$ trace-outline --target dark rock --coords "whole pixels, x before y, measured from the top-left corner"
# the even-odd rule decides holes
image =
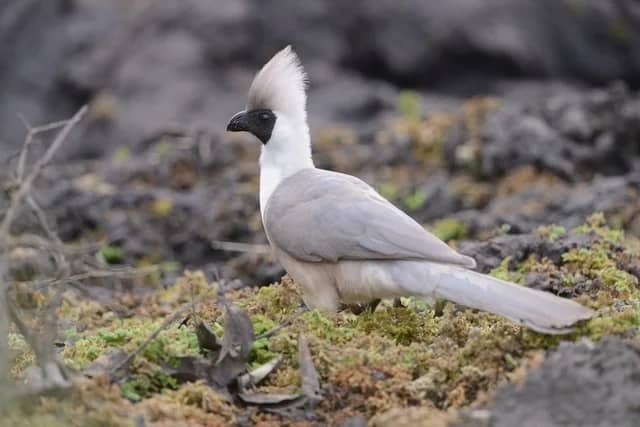
[[[495,268],[507,257],[511,257],[511,261],[515,263],[525,260],[532,252],[537,252],[544,243],[542,238],[536,235],[530,234],[524,234],[520,235],[509,235],[499,236],[488,241],[476,242],[460,242],[458,249],[461,253],[471,256],[476,259],[478,271],[486,273]]]
[[[477,269],[485,274],[499,265],[505,258],[510,257],[510,262],[514,265],[528,258],[531,254],[535,254],[540,258],[547,258],[556,265],[562,264],[561,255],[569,250],[582,247],[589,248],[598,237],[591,233],[585,234],[568,233],[551,241],[534,233],[526,234],[503,235],[484,241],[463,241],[459,243],[458,248],[459,252],[474,257],[477,262]],[[528,281],[534,280],[533,275]]]
[[[550,354],[540,367],[531,371],[521,385],[508,384],[497,390],[489,407],[491,415],[489,426],[495,427],[520,425],[524,427],[553,426],[569,427],[574,426],[636,426],[640,412],[640,407],[637,402],[640,401],[640,354],[636,348],[617,337],[608,337],[595,344],[588,341],[576,343],[562,342],[558,349]]]
[[[613,86],[606,90],[597,90],[578,95],[561,94],[540,103],[517,103],[507,102],[502,108],[488,116],[484,128],[481,158],[481,173],[485,176],[494,177],[521,165],[534,165],[569,180],[579,180],[582,176],[590,177],[597,173],[608,175],[626,173],[636,170],[640,153],[640,103],[637,94],[628,93],[623,87]]]
[[[600,84],[619,78],[633,86],[640,85],[640,10],[632,0],[604,4],[596,0],[578,3],[549,1],[538,2],[493,0],[474,4],[464,0],[434,2],[385,0],[373,3],[360,0],[344,5],[326,1],[313,2],[244,0],[235,2],[194,0],[177,2],[152,2],[150,6],[112,1],[51,0],[41,8],[36,1],[9,0],[0,5],[0,58],[0,139],[4,145],[18,144],[24,132],[14,113],[21,112],[34,124],[68,117],[81,104],[92,100],[92,118],[82,138],[75,138],[66,153],[75,157],[96,157],[121,145],[132,145],[170,123],[187,123],[197,129],[223,129],[226,120],[243,105],[246,89],[256,68],[277,50],[292,42],[310,71],[312,84],[310,102],[315,125],[323,122],[371,120],[379,112],[393,109],[394,89],[386,90],[378,80],[386,80],[398,87],[419,87],[469,95],[492,90],[504,77],[565,78]],[[545,142],[588,139],[597,139],[601,150],[614,156],[618,134],[600,136],[598,119],[608,115],[589,114],[561,103],[555,106],[559,123],[546,126],[535,117],[511,125],[508,135],[523,135]],[[579,147],[571,147],[570,153],[547,165],[567,174],[566,156],[583,153]],[[499,157],[487,161],[487,168],[504,167]],[[624,106],[624,113],[637,117],[637,108]],[[321,96],[325,91],[343,96]],[[560,130],[561,137],[550,130]]]
[[[555,224],[563,226],[568,229],[580,225],[592,212],[602,212],[620,217],[622,223],[631,225],[636,215],[632,206],[636,206],[639,201],[637,174],[602,178],[597,178],[588,184],[570,185],[549,185],[532,183],[516,193],[494,197],[487,206],[481,209],[472,209],[459,212],[454,215],[468,226],[472,235],[482,230],[490,230],[507,225],[510,233],[526,233],[544,224]],[[638,225],[630,227],[635,229]]]

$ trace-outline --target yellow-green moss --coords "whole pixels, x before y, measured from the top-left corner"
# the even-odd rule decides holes
[[[337,314],[323,313],[317,310],[312,310],[302,315],[307,331],[322,339],[334,344],[347,343],[357,333],[350,327],[352,324],[350,320],[351,316],[345,317],[345,315]]]
[[[123,397],[129,400],[136,402],[148,397],[153,393],[163,392],[168,389],[172,390],[177,388],[177,380],[165,373],[162,369],[157,368],[150,371],[133,375],[132,377],[121,386],[121,392]]]
[[[437,221],[430,227],[430,231],[443,241],[463,239],[467,235],[468,231],[467,225],[463,222],[454,218],[445,218]]]
[[[579,326],[577,334],[581,336],[587,336],[594,341],[608,335],[617,335],[622,334],[630,330],[634,330],[638,331],[640,327],[640,300],[636,300],[621,307],[609,307],[600,311],[594,318],[584,324]]]
[[[145,339],[149,336],[161,325],[162,321],[139,318],[131,318],[116,322],[113,326],[79,334],[74,330],[67,331],[68,337],[76,342],[64,348],[62,355],[65,362],[76,369],[84,369],[110,347],[120,348],[128,352],[135,351]],[[156,363],[162,362],[173,363],[177,357],[197,354],[199,349],[196,334],[191,328],[174,325],[161,331],[142,351],[141,356],[150,361]]]
[[[8,337],[8,345],[12,358],[10,369],[11,378],[18,378],[28,367],[32,366],[35,361],[35,354],[24,339],[22,335],[10,333]]]
[[[98,258],[104,262],[108,264],[118,264],[123,262],[124,258],[124,253],[121,248],[116,246],[107,245],[102,247],[98,253]]]
[[[297,311],[300,306],[301,298],[292,282],[285,279],[283,283],[262,287],[255,293],[249,295],[238,303],[249,311],[250,314],[264,314],[274,321],[278,321]]]
[[[624,293],[634,292],[638,286],[638,278],[631,274],[618,268],[615,258],[612,255],[612,248],[607,242],[596,242],[589,248],[576,248],[562,254],[562,259],[570,271],[575,271],[587,278],[599,280],[604,286],[614,288]]]
[[[274,352],[270,351],[269,346],[269,337],[263,337],[255,340],[252,347],[250,358],[252,367],[257,367],[269,361],[278,355]],[[263,315],[258,314],[251,317],[256,337],[270,331],[277,326],[274,321]]]
[[[624,230],[615,229],[608,227],[606,219],[603,213],[599,212],[600,213],[595,213],[588,217],[584,224],[573,229],[573,232],[580,234],[587,234],[592,232],[594,233],[606,241],[613,243],[621,243],[624,239]]]
[[[426,201],[426,195],[424,191],[418,189],[404,196],[402,200],[407,209],[411,211],[414,211],[424,206],[424,204]]]
[[[494,277],[507,281],[515,283],[520,283],[523,279],[523,273],[524,272],[510,269],[510,265],[512,261],[511,255],[503,259],[497,267],[491,270],[489,274]]]
[[[544,226],[538,227],[536,231],[539,235],[547,239],[552,242],[556,241],[559,238],[566,235],[567,231],[564,226],[555,225]]]
[[[352,326],[361,331],[368,333],[374,332],[391,339],[397,343],[406,345],[414,341],[420,340],[424,339],[425,335],[428,331],[423,329],[429,322],[425,315],[420,315],[410,308],[400,307],[390,307],[372,312],[366,311],[358,316]]]
[[[381,195],[387,199],[391,201],[394,201],[398,199],[400,192],[397,186],[391,183],[384,183],[379,186],[378,190]]]
[[[417,92],[409,90],[402,90],[398,98],[398,110],[402,116],[412,119],[418,119],[421,117],[422,113],[421,97]]]

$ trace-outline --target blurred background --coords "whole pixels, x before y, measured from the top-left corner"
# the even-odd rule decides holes
[[[524,0],[446,1],[392,0],[366,1],[184,0],[178,1],[110,0],[4,0],[0,5],[0,144],[6,169],[12,168],[26,132],[21,116],[33,125],[69,118],[85,103],[90,111],[38,183],[38,196],[64,242],[105,241],[102,251],[108,263],[142,265],[166,262],[198,268],[255,285],[277,280],[283,272],[263,250],[265,241],[258,211],[258,142],[249,137],[224,134],[227,120],[244,106],[247,89],[256,70],[281,48],[290,43],[300,56],[310,77],[309,114],[317,166],[358,175],[445,240],[473,239],[531,231],[542,225],[576,226],[594,211],[602,211],[631,234],[640,235],[639,199],[640,175],[640,3],[630,0]],[[226,242],[251,244],[238,247]]]

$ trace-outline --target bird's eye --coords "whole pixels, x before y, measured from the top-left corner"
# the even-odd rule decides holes
[[[261,113],[263,114],[259,114],[261,115],[259,116],[260,120],[265,121],[269,120],[270,117],[269,114],[265,113]]]

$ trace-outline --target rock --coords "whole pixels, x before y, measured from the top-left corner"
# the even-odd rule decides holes
[[[546,101],[517,103],[508,102],[499,110],[489,115],[484,126],[481,159],[481,173],[485,176],[494,177],[520,165],[534,165],[569,180],[578,180],[582,177],[591,177],[597,172],[607,175],[625,173],[637,170],[640,147],[627,142],[637,140],[640,136],[640,106],[637,94],[628,92],[624,87],[613,86],[605,90],[595,90],[578,95],[560,94]]]
[[[122,145],[134,146],[147,136],[170,123],[186,123],[196,129],[222,129],[228,117],[241,108],[249,82],[257,67],[284,45],[292,43],[307,65],[312,81],[310,103],[315,123],[370,120],[375,113],[394,109],[394,89],[381,89],[383,79],[400,88],[417,87],[455,94],[491,91],[504,77],[566,78],[600,85],[618,78],[636,87],[640,81],[640,32],[640,11],[632,0],[605,5],[596,0],[574,2],[539,2],[492,0],[475,4],[460,0],[443,3],[411,0],[354,1],[347,6],[324,0],[315,2],[241,0],[235,2],[192,0],[177,3],[155,2],[148,7],[134,2],[83,0],[53,0],[38,8],[35,1],[9,0],[0,5],[0,57],[11,59],[0,63],[0,142],[14,146],[22,140],[23,128],[15,113],[20,112],[35,124],[69,117],[82,103],[92,102],[92,114],[83,137],[76,137],[65,152],[72,157],[97,157]],[[600,118],[575,108],[564,108],[561,102],[556,118],[565,138],[583,139],[600,135],[590,121]],[[537,119],[532,117],[521,124],[514,123],[509,131],[543,139],[561,140]],[[600,137],[601,150],[608,153],[612,137],[616,147],[618,135]],[[567,173],[564,162],[548,165]],[[344,94],[336,97],[322,96],[324,92]],[[499,158],[486,167],[500,167]],[[576,147],[569,154],[582,152]]]
[[[488,409],[491,415],[489,426],[495,427],[519,425],[525,427],[532,426],[560,426],[564,427],[579,426],[596,426],[613,425],[623,427],[636,425],[640,412],[637,403],[640,399],[640,356],[637,345],[633,346],[618,337],[607,337],[595,344],[586,340],[576,343],[564,342],[553,352],[547,358],[540,367],[529,372],[523,383],[505,385],[497,390]]]
[[[525,233],[533,230],[541,225],[555,224],[570,228],[580,225],[592,212],[603,212],[619,217],[622,223],[629,225],[630,230],[640,231],[639,224],[635,224],[635,215],[630,207],[637,205],[640,190],[637,173],[631,175],[601,178],[596,178],[592,182],[573,186],[564,184],[550,185],[543,183],[531,183],[518,192],[511,194],[498,195],[491,200],[488,205],[480,209],[471,209],[459,212],[453,215],[467,225],[472,235],[479,231],[495,229],[506,225],[510,233]]]
[[[585,234],[567,233],[553,240],[546,239],[535,233],[526,233],[528,234],[503,235],[484,241],[463,241],[459,243],[458,250],[462,253],[474,257],[477,262],[477,269],[485,274],[498,266],[507,256],[513,264],[523,261],[532,254],[536,254],[540,258],[546,258],[557,265],[562,263],[561,255],[572,249],[584,247],[589,248],[596,240],[596,236],[590,233]]]

